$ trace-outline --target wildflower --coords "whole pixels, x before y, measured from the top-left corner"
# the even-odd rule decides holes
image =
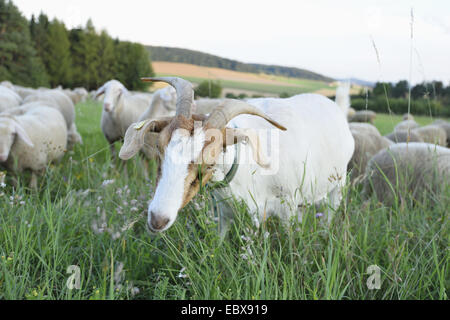
[[[320,213],[318,213],[314,216],[317,218],[323,217],[324,214],[319,212]]]
[[[6,186],[7,185],[3,182],[1,182],[0,185],[1,188],[5,188]]]
[[[102,186],[103,187],[105,187],[109,185],[114,183],[116,181],[113,179],[109,180],[107,180],[103,181]]]
[[[186,270],[186,267],[183,267],[180,271],[178,277],[179,278],[185,278],[189,277],[183,272]]]

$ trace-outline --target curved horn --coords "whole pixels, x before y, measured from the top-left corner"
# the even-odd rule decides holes
[[[264,119],[279,129],[284,131],[288,130],[286,128],[268,116],[257,108],[245,102],[237,100],[231,99],[227,99],[214,109],[206,121],[205,126],[207,125],[210,127],[222,129],[227,125],[227,123],[235,117],[242,114],[248,114],[258,116]]]
[[[191,110],[194,99],[194,93],[193,88],[191,83],[183,79],[175,77],[160,77],[158,78],[141,78],[142,81],[147,82],[165,82],[169,84],[174,87],[177,93],[176,115],[182,115],[189,119],[191,116]]]

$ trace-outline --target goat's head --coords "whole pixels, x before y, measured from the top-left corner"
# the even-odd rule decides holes
[[[127,92],[127,90],[123,84],[116,80],[110,80],[97,90],[95,97],[97,98],[104,94],[103,105],[104,111],[109,112],[113,112],[116,106],[123,94]]]
[[[128,129],[125,136],[124,143],[119,155],[121,159],[126,160],[134,156],[145,144],[150,147],[160,156],[161,162],[155,195],[148,208],[148,226],[151,231],[159,232],[168,229],[176,219],[179,210],[187,204],[211,178],[216,161],[224,147],[237,143],[244,140],[249,141],[252,147],[255,161],[260,165],[265,166],[261,159],[257,139],[244,129],[235,129],[225,127],[229,121],[240,114],[248,114],[262,117],[273,125],[282,130],[287,130],[253,106],[238,100],[225,100],[211,112],[210,116],[191,114],[192,106],[194,102],[192,84],[180,78],[159,78],[149,79],[145,78],[144,81],[164,81],[172,85],[177,90],[177,110],[175,116],[153,120],[149,119],[139,123],[132,124]]]

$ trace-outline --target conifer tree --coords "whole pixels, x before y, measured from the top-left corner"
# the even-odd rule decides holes
[[[16,84],[35,87],[48,85],[48,77],[44,66],[37,54],[30,36],[30,32],[28,22],[21,14],[17,7],[10,1],[0,0],[0,81],[4,80],[8,80]]]

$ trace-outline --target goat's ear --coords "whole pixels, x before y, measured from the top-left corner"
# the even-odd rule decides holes
[[[119,156],[122,160],[127,160],[131,158],[144,146],[144,141],[145,135],[148,131],[152,123],[153,122],[149,119],[138,123],[134,123],[130,125],[126,132],[123,145],[120,151]]]
[[[256,163],[263,168],[267,169],[270,167],[270,163],[265,156],[262,149],[260,140],[256,130],[252,129],[230,128],[226,128],[225,132],[224,147],[232,145],[243,142],[249,144],[252,150],[253,158]]]
[[[20,124],[16,122],[15,125],[15,129],[17,134],[19,138],[23,140],[28,146],[33,147],[34,147],[34,145],[29,136],[25,130]]]

